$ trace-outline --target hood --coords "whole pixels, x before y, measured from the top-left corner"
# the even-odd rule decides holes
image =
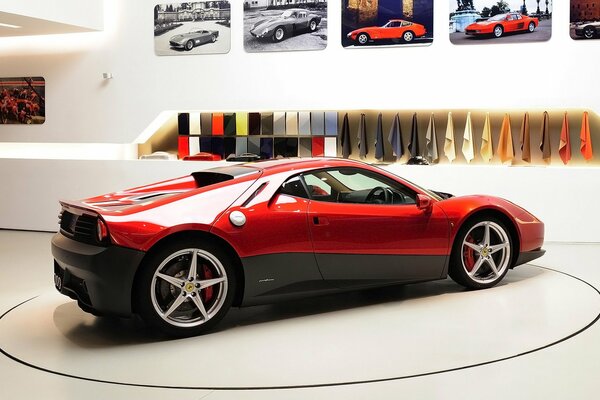
[[[170,38],[170,41],[178,41],[182,40],[186,38],[186,35],[182,34],[178,34]]]
[[[252,30],[262,29],[266,28],[271,24],[278,21],[280,19],[276,18],[266,18],[255,23],[251,29]]]
[[[368,27],[363,27],[352,31],[351,33],[356,33],[367,30],[379,29],[382,27],[376,26],[370,26]]]

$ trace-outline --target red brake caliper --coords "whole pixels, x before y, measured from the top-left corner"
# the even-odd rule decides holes
[[[468,246],[464,246],[463,253],[463,258],[465,265],[466,269],[470,272],[473,268],[475,263],[475,257],[474,250]],[[466,241],[475,244],[474,238],[471,235],[467,236]]]
[[[208,302],[212,299],[213,295],[213,286],[209,286],[201,291],[201,295],[204,303]],[[213,274],[211,270],[207,265],[203,265],[203,275],[204,275],[203,279],[206,280],[211,279],[213,278]]]

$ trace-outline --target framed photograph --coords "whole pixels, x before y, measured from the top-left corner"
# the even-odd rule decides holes
[[[552,32],[552,0],[450,0],[449,29],[451,42],[458,45],[469,44],[488,44],[537,42],[550,40]]]
[[[243,35],[244,47],[247,52],[303,51],[310,50],[324,50],[327,45],[327,0],[244,0],[244,31]]]
[[[42,77],[15,77],[13,78],[0,78],[0,124],[43,124],[45,121],[45,79]]]
[[[195,2],[160,4],[154,7],[154,32],[155,54],[161,56],[211,54],[221,54],[229,52],[231,45],[231,30],[230,25],[231,9],[229,1],[199,1]]]
[[[430,45],[433,40],[433,0],[342,0],[342,45],[347,48],[352,47],[423,45]]]
[[[570,35],[574,40],[589,39],[600,39],[600,0],[570,0]]]

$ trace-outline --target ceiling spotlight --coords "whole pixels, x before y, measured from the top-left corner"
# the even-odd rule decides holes
[[[21,26],[13,25],[12,24],[0,23],[0,27],[10,28],[15,29],[21,28]]]
[[[103,79],[111,79],[113,78],[113,74],[108,72],[106,72],[102,74]]]

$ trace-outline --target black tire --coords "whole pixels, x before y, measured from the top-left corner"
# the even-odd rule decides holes
[[[530,22],[528,26],[528,32],[533,33],[535,30],[535,24],[534,22]]]
[[[496,25],[494,28],[492,35],[497,38],[499,38],[503,35],[504,31],[503,27],[500,25]]]
[[[215,35],[211,35],[211,41],[212,43],[216,42],[217,38],[217,36]]]
[[[149,255],[143,264],[135,283],[134,294],[135,309],[145,322],[170,336],[181,337],[195,336],[208,332],[223,318],[231,306],[237,290],[236,276],[232,257],[215,243],[198,238],[188,237],[167,243]],[[189,280],[190,274],[192,254],[196,255],[197,265],[195,280]],[[181,282],[166,281],[163,277],[167,277],[172,280],[180,280]],[[211,283],[209,281],[217,281],[224,278],[223,282]],[[198,304],[202,305],[203,313]],[[160,273],[161,277],[156,276]]]
[[[280,42],[285,39],[286,35],[286,32],[284,27],[280,26],[274,30],[272,37],[273,42]]]
[[[588,26],[583,29],[584,37],[588,39],[591,39],[595,37],[596,36],[596,32],[595,28],[591,26]]]
[[[357,44],[362,45],[367,45],[370,40],[369,34],[362,32],[356,36],[356,40]]]
[[[412,42],[414,38],[414,34],[411,30],[404,32],[404,34],[402,36],[402,40],[406,43]]]
[[[188,51],[192,50],[194,46],[194,41],[192,40],[188,40],[185,45],[185,50]]]
[[[457,283],[470,289],[483,289],[491,287],[499,283],[513,264],[513,248],[515,241],[505,223],[496,217],[487,216],[469,220],[462,226],[456,236],[450,258],[449,275]],[[488,226],[489,238],[485,246],[485,236],[486,224]],[[473,249],[469,246],[480,247],[480,251]],[[507,247],[500,247],[504,243],[508,243]]]
[[[317,30],[318,23],[314,19],[309,22],[309,29],[312,33],[313,32]]]

